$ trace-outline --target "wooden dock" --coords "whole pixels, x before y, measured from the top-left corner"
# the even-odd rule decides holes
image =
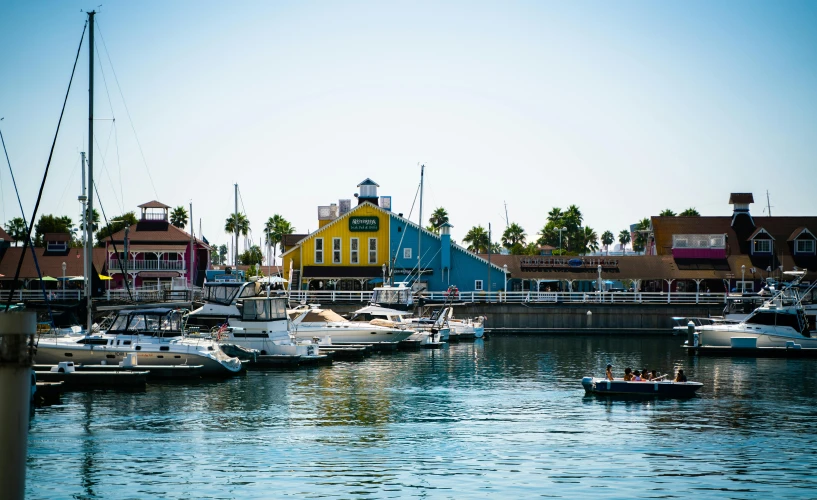
[[[119,371],[77,371],[69,372],[35,371],[38,382],[63,382],[62,387],[66,390],[78,390],[103,388],[137,390],[144,390],[147,383],[148,371],[137,371],[120,369]]]
[[[148,371],[148,380],[164,380],[185,379],[200,378],[203,365],[134,365],[133,367],[127,368],[116,365],[85,365],[77,364],[74,367],[77,372],[88,372],[86,371],[101,372],[142,371]],[[50,371],[51,365],[33,365],[38,374],[42,371]]]

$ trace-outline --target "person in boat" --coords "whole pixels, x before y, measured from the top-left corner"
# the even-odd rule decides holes
[[[650,376],[650,380],[653,381],[657,381],[661,379],[663,377],[659,377],[656,370],[652,370]]]
[[[633,379],[632,369],[630,367],[626,367],[624,371],[624,375],[623,380],[626,381],[632,381]]]
[[[676,382],[687,382],[687,378],[685,374],[683,369],[679,369],[676,376],[674,380]]]
[[[641,376],[641,372],[637,370],[634,372],[634,376],[632,380],[633,381],[643,381],[642,377]]]
[[[610,364],[608,364],[606,368],[606,379],[612,381],[614,380],[614,377],[612,373],[612,365]]]
[[[642,380],[647,381],[649,381],[651,378],[647,369],[643,369],[641,372],[641,374]]]

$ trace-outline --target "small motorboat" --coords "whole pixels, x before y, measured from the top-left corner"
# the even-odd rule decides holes
[[[704,384],[697,382],[651,381],[639,381],[609,380],[604,378],[584,377],[581,382],[587,394],[607,395],[657,396],[675,398],[686,398],[693,397]]]

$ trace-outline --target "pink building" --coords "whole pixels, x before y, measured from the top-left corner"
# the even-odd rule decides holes
[[[172,285],[188,287],[193,283],[200,286],[209,267],[211,247],[197,238],[193,241],[189,233],[170,224],[168,211],[171,207],[157,201],[152,201],[138,206],[141,210],[141,217],[138,223],[116,233],[106,241],[107,268],[112,279],[111,288],[124,288],[124,276],[126,275],[134,287],[163,287],[168,288]],[[191,245],[195,250],[195,272],[191,272]]]

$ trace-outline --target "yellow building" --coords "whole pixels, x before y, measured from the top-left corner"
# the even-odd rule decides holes
[[[340,208],[334,204],[327,207],[319,207],[319,229],[304,237],[282,255],[284,275],[294,289],[308,289],[365,290],[370,282],[382,276],[389,260],[390,224],[390,211],[380,207],[376,189],[378,185],[368,178],[357,186],[360,190],[358,197],[359,205],[349,210],[350,200],[341,200]]]

